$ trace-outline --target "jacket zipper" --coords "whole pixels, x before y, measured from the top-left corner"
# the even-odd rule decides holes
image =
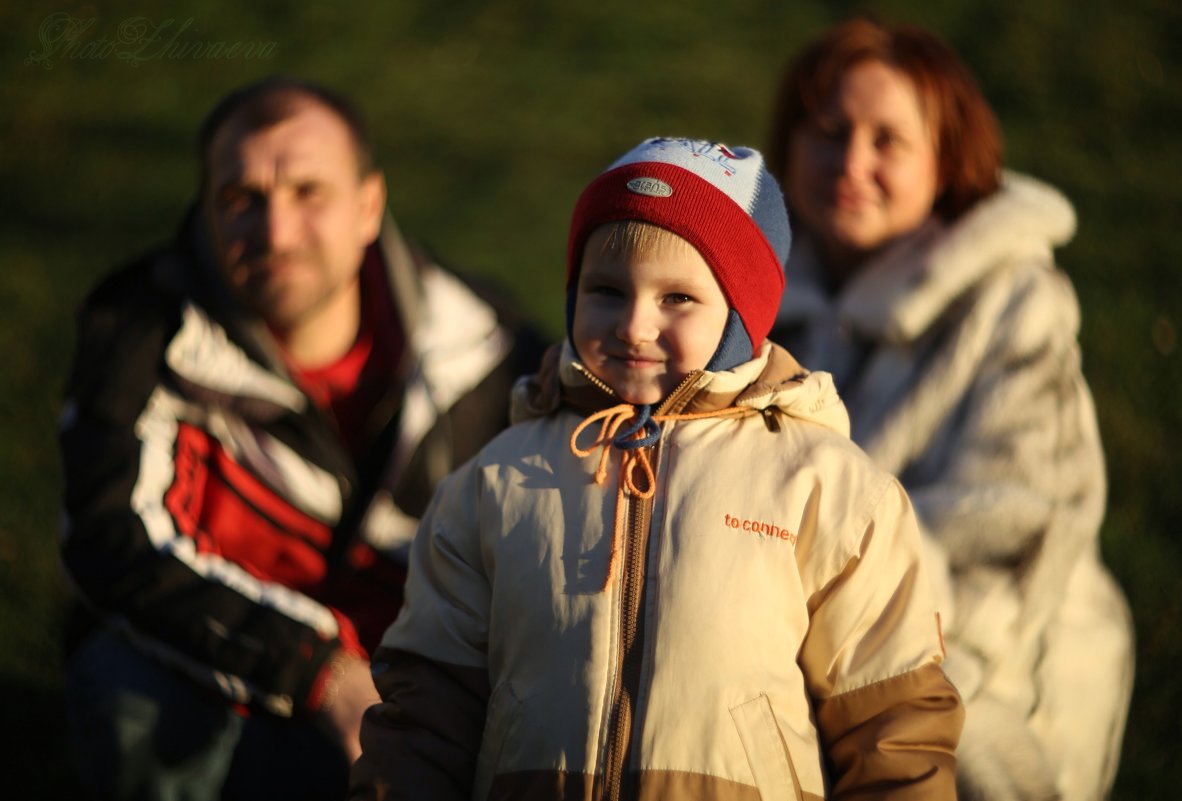
[[[620,656],[617,670],[618,680],[613,700],[603,777],[602,792],[596,795],[605,801],[620,801],[624,796],[624,779],[628,771],[634,715],[643,672],[644,637],[643,614],[646,603],[647,556],[653,499],[629,498],[629,521],[622,573],[622,602],[620,626]],[[681,402],[683,396],[700,375],[698,370],[688,375],[667,397],[660,407],[663,412]],[[652,449],[651,457],[655,465],[659,465],[659,444]]]
[[[575,362],[574,367],[587,381],[613,399],[619,400],[619,397],[615,391],[579,362]]]
[[[680,399],[690,385],[694,383],[702,374],[703,370],[693,370],[685,376],[679,384],[667,395],[665,399],[655,411],[656,414],[668,411],[673,404]],[[574,367],[587,381],[610,397],[619,400],[619,395],[608,385],[594,374],[581,363],[575,362]]]
[[[636,696],[639,689],[643,664],[643,628],[641,618],[645,601],[646,558],[652,500],[630,499],[628,536],[623,571],[619,669],[604,773],[605,785],[603,797],[606,801],[620,801],[624,776],[627,771]]]

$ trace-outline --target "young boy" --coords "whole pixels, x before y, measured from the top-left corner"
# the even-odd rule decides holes
[[[568,248],[568,341],[550,353],[538,376],[518,384],[517,423],[441,485],[414,542],[405,605],[373,663],[383,702],[368,711],[353,777],[355,798],[708,799],[953,798],[956,745],[964,714],[958,696],[942,672],[940,633],[920,562],[916,521],[897,481],[877,470],[848,439],[848,419],[826,373],[808,373],[766,336],[779,305],[790,233],[781,194],[757,152],[700,141],[653,139],[628,152],[587,188],[576,205]]]

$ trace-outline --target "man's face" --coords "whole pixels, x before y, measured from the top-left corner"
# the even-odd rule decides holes
[[[354,146],[348,128],[332,111],[312,101],[299,103],[289,117],[269,128],[244,133],[232,117],[213,138],[208,150],[204,206],[221,275],[238,300],[278,331],[292,332],[332,316],[332,309],[356,296],[364,250],[378,235],[384,206],[384,183],[379,173],[361,177]]]

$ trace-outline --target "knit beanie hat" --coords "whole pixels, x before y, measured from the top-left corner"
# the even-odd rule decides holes
[[[690,243],[709,265],[731,309],[720,344],[706,369],[726,370],[751,359],[770,331],[778,311],[784,286],[784,268],[791,240],[786,208],[780,188],[766,168],[761,154],[753,149],[705,141],[674,138],[655,138],[646,140],[614,162],[584,190],[575,207],[568,243],[567,280],[568,305],[567,324],[570,329],[579,271],[586,241],[599,225],[626,220],[643,221],[668,230]]]

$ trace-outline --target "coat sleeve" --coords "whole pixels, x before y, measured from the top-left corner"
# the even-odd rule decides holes
[[[352,770],[350,799],[468,799],[472,792],[490,690],[487,663],[490,587],[478,532],[479,485],[475,462],[469,462],[441,484],[422,520],[412,548],[404,606],[374,657],[374,675],[382,702],[370,708],[363,721],[361,734],[362,754]]]
[[[964,718],[963,702],[940,668],[943,649],[938,621],[920,558],[917,524],[907,496],[897,481],[890,480],[868,519],[862,523],[858,550],[843,561],[835,560],[840,570],[810,598],[810,625],[800,659],[813,697],[817,700],[817,723],[829,765],[834,798],[943,799],[955,797],[955,752]]]
[[[174,435],[180,422],[156,402],[165,383],[163,351],[180,324],[177,300],[148,290],[141,271],[118,274],[94,293],[78,317],[78,346],[67,390],[67,401],[60,438],[65,478],[62,555],[69,576],[90,609],[116,623],[162,661],[241,703],[256,703],[279,715],[290,715],[315,705],[330,655],[342,646],[339,634],[347,624],[328,609],[297,592],[258,577],[201,546],[195,537],[183,534],[165,496],[178,482],[153,477],[181,475],[185,462]]]

